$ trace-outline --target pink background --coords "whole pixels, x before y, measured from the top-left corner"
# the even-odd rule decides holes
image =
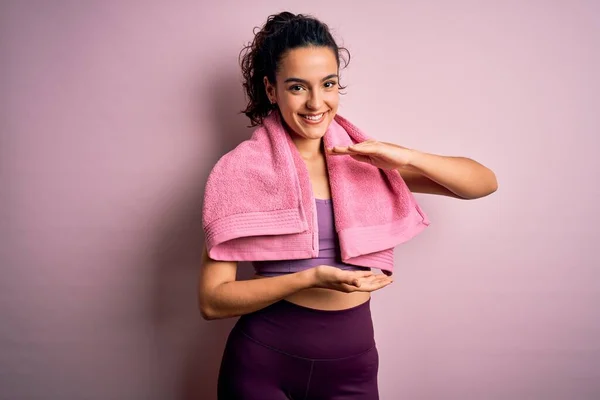
[[[501,188],[491,196],[473,202],[416,194],[433,223],[423,234],[397,249],[395,284],[374,294],[373,310],[381,358],[380,383],[382,399],[499,399],[600,399],[600,363],[599,180],[600,6],[594,1],[426,1],[422,2],[262,1],[241,7],[242,2],[13,1],[0,4],[0,203],[0,399],[214,399],[219,358],[233,320],[203,322],[196,305],[196,281],[203,242],[200,213],[205,179],[216,159],[250,135],[245,117],[236,113],[244,106],[237,56],[243,44],[252,39],[252,28],[265,22],[267,15],[284,10],[310,13],[326,21],[353,56],[349,68],[342,72],[342,82],[349,85],[339,112],[377,138],[436,154],[468,156],[495,170]],[[248,276],[249,264],[241,264],[242,276]]]

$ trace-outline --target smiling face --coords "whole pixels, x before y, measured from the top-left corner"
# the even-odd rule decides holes
[[[285,55],[279,64],[279,68],[276,74],[276,81],[274,85],[264,78],[265,87],[270,100],[276,102],[285,122],[294,134],[306,139],[319,139],[323,137],[329,125],[337,112],[339,101],[339,88],[338,65],[334,52],[329,47],[303,47],[291,50]]]

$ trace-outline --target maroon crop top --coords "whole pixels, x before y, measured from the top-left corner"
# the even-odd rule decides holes
[[[344,270],[357,270],[369,271],[370,268],[343,263],[341,259],[338,235],[335,230],[332,203],[331,199],[315,199],[316,203],[319,238],[319,252],[318,256],[314,258],[291,260],[259,261],[253,261],[252,264],[255,268],[256,274],[263,276],[274,276],[296,272],[314,267],[320,265],[328,265],[338,267]]]

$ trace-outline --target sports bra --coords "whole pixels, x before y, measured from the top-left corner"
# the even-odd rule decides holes
[[[367,271],[372,269],[367,267],[356,266],[342,262],[338,236],[334,226],[333,207],[331,199],[315,199],[317,212],[319,240],[319,252],[318,256],[314,258],[291,260],[283,260],[253,261],[252,264],[257,275],[266,276],[274,276],[297,272],[320,265],[325,265],[334,266],[344,270]]]

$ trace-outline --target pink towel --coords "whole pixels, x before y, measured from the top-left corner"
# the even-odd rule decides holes
[[[251,137],[220,158],[210,173],[206,184],[203,207],[203,225],[208,253],[212,259],[226,261],[244,261],[301,259],[318,257],[318,225],[316,219],[316,207],[307,168],[290,136],[285,131],[278,112],[272,112],[254,132]],[[416,202],[397,170],[385,171],[347,156],[336,156],[325,154],[334,211],[335,228],[339,236],[342,262],[354,265],[379,268],[387,275],[392,275],[394,262],[393,247],[412,238],[430,224],[429,219]],[[325,147],[350,145],[370,139],[341,115],[336,115],[323,138]]]

